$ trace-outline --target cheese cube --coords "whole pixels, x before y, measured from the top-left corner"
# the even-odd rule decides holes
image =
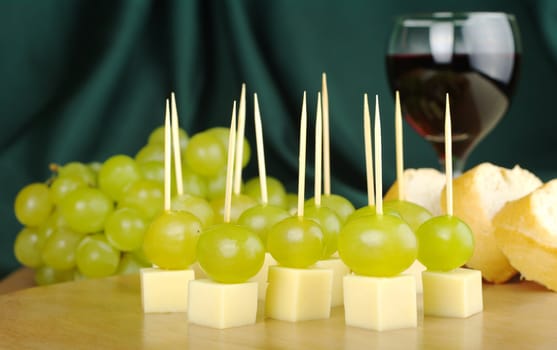
[[[379,331],[396,329],[417,327],[417,317],[416,287],[415,277],[411,275],[402,275],[391,277],[372,277],[353,275],[344,276],[344,297],[345,319],[346,325]]]
[[[349,267],[345,265],[343,261],[339,258],[329,258],[331,259],[320,260],[312,267],[322,269],[330,269],[333,273],[332,288],[331,303],[331,307],[342,306],[344,302],[343,287],[343,277],[351,273]]]
[[[142,295],[142,304],[144,313],[171,312],[187,312],[188,292],[188,285],[189,281],[194,279],[195,275],[193,270],[166,270],[158,268],[144,268],[140,270],[140,279]]]
[[[309,320],[325,319],[330,317],[332,284],[333,272],[327,269],[300,269],[277,266],[270,266],[269,271],[267,293],[265,303],[265,315],[274,319],[293,322]]]
[[[483,310],[482,286],[482,281],[481,272],[478,270],[459,268],[449,272],[438,272],[425,270],[422,274],[423,286],[423,303],[424,315],[431,316],[466,318]]]
[[[422,272],[426,270],[425,266],[420,262],[416,259],[412,265],[406,270],[402,274],[413,275],[416,279],[416,292],[419,294],[423,293]]]
[[[190,266],[190,270],[191,268],[195,273],[196,280],[197,279],[206,279],[207,277],[207,276],[204,270],[203,270],[198,262],[196,262]]]
[[[219,283],[206,279],[195,280],[190,282],[189,291],[188,308],[188,318],[189,322],[200,325],[220,329],[254,324],[256,321],[258,297],[257,299],[258,287],[257,283],[253,282],[230,284]]]
[[[249,281],[258,283],[258,299],[264,301],[265,299],[268,282],[268,272],[269,266],[277,265],[277,261],[273,258],[271,254],[267,252],[265,255],[264,263],[258,273],[249,280]]]

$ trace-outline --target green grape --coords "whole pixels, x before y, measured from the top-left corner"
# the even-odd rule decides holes
[[[270,204],[268,205],[256,205],[244,211],[238,218],[237,223],[248,228],[252,231],[258,234],[265,247],[267,243],[267,236],[269,229],[277,223],[291,216],[285,209]]]
[[[223,169],[218,175],[211,177],[207,178],[207,193],[206,197],[211,200],[224,196],[226,184],[226,169]]]
[[[106,160],[99,171],[99,188],[115,201],[119,201],[126,189],[128,187],[134,182],[142,178],[141,171],[135,160],[128,156],[124,155],[115,155]]]
[[[127,253],[128,254],[132,255],[134,259],[138,261],[141,265],[146,266],[151,266],[152,264],[151,262],[146,256],[143,249],[143,244],[142,247],[134,251]]]
[[[34,279],[36,284],[40,286],[70,281],[74,279],[74,269],[62,270],[55,269],[49,266],[44,265],[40,267],[35,270],[35,274]]]
[[[65,229],[66,225],[62,217],[56,209],[51,216],[39,227],[37,231],[38,237],[37,248],[39,252],[39,255],[42,255],[43,248],[48,238],[55,232],[60,229]]]
[[[165,136],[165,127],[166,126],[162,125],[156,128],[149,134],[147,144],[164,144]]]
[[[134,274],[139,272],[141,268],[149,267],[151,264],[145,264],[141,261],[136,258],[133,254],[128,253],[124,253],[121,258],[117,269],[115,274],[120,275]]]
[[[78,162],[71,162],[61,166],[54,164],[53,163],[50,167],[52,171],[56,172],[58,177],[75,177],[80,179],[88,185],[91,186],[97,186],[97,173],[89,166],[85,164]]]
[[[338,248],[339,254],[344,263],[356,274],[365,276],[386,277],[394,276],[404,271],[415,261],[417,253],[417,243],[416,238],[410,227],[399,217],[387,215],[371,215],[358,218],[347,222],[340,231],[338,242]]]
[[[306,206],[304,210],[304,216],[317,222],[320,226],[323,232],[323,241],[324,247],[322,259],[326,259],[328,258],[337,251],[338,236],[342,225],[341,221],[337,214],[331,209],[323,206],[317,207],[314,205]]]
[[[190,169],[185,165],[182,169],[182,180],[184,192],[195,196],[200,197],[206,198],[208,195],[208,182],[206,178],[196,173]]]
[[[62,218],[56,209],[49,218],[39,227],[37,232],[39,236],[39,248],[41,251],[43,246],[47,238],[49,238],[52,234],[54,232],[58,229],[66,226]]]
[[[88,278],[81,273],[78,268],[77,270],[77,268],[73,270],[73,280],[76,281],[86,280]]]
[[[70,229],[80,233],[93,233],[102,231],[107,217],[113,210],[113,204],[109,197],[99,189],[86,187],[79,188],[65,196],[60,203],[58,210]]]
[[[156,161],[148,161],[150,162],[138,163],[139,168],[140,168],[143,179],[157,182],[164,186],[164,163]],[[176,181],[174,176],[171,176],[170,181],[171,179],[171,188],[173,193],[177,192],[176,191]]]
[[[69,193],[70,193],[78,188],[87,187],[87,183],[82,180],[82,178],[71,175],[70,176],[58,177],[53,180],[50,186],[50,193],[51,199],[54,204],[60,203],[61,199],[65,197]]]
[[[164,163],[157,161],[150,161],[146,162],[138,162],[139,167],[143,178],[149,180],[158,181],[156,182],[164,183]]]
[[[197,243],[201,230],[201,222],[192,214],[185,212],[163,212],[152,221],[144,237],[143,249],[148,260],[163,269],[187,269],[196,259],[196,251]]]
[[[133,251],[142,247],[143,237],[147,228],[147,223],[139,211],[129,208],[119,208],[110,214],[105,223],[105,234],[108,242],[117,249],[123,251]]]
[[[345,222],[346,223],[359,218],[364,217],[371,215],[376,215],[376,207],[373,205],[367,205],[360,208],[359,208],[349,215]],[[386,214],[399,217],[400,218],[402,218],[398,212],[393,209],[387,207],[387,208],[383,207],[383,213]]]
[[[291,193],[287,193],[286,195],[287,209],[292,215],[296,214],[298,205],[298,198],[297,194]]]
[[[202,227],[206,228],[210,226],[214,223],[215,219],[215,214],[213,209],[209,202],[203,198],[190,195],[186,194],[182,194],[184,195],[174,197],[171,202],[171,209],[175,211],[182,211],[191,213],[195,216],[201,221]]]
[[[26,227],[21,230],[16,237],[14,244],[14,253],[16,258],[21,264],[32,268],[36,268],[42,265],[43,263],[41,256],[41,251],[43,243],[41,242],[42,238],[37,229],[33,228],[28,228]]]
[[[428,210],[421,206],[411,202],[398,200],[392,200],[388,201],[384,201],[383,206],[385,211],[390,210],[394,211],[400,214],[401,218],[407,222],[414,232],[416,232],[420,225],[432,217],[432,214]]]
[[[87,166],[92,170],[95,175],[95,179],[103,163],[94,161],[95,162],[88,163]]]
[[[324,236],[321,227],[314,221],[307,218],[295,216],[287,218],[274,225],[269,231],[267,237],[267,250],[279,264],[287,267],[300,268],[307,268],[322,258],[324,247]]]
[[[323,195],[321,198],[321,206],[330,208],[336,213],[343,223],[345,223],[347,219],[355,210],[353,204],[347,199],[339,195],[333,194],[328,195]],[[311,198],[306,201],[306,205],[310,205],[314,203],[315,199]]]
[[[253,198],[241,193],[239,194],[233,194],[231,200],[231,205],[230,222],[236,223],[241,214],[246,210],[258,204]],[[215,222],[220,223],[224,222],[224,204],[225,198],[222,196],[212,200],[210,203],[215,213]]]
[[[226,127],[214,127],[205,131],[211,134],[217,138],[226,151],[228,151],[228,147],[229,133],[230,129]],[[249,162],[251,155],[251,149],[248,141],[244,138],[243,148],[242,163],[242,167],[246,167]]]
[[[54,210],[54,211],[39,228],[39,232],[43,237],[48,238],[55,231],[59,228],[68,227],[68,225],[62,216],[59,210]]]
[[[76,263],[80,273],[87,277],[95,278],[113,275],[118,267],[120,260],[120,252],[111,245],[103,234],[93,234],[84,237],[79,244],[76,251]]]
[[[38,183],[32,183],[20,190],[15,199],[14,208],[16,217],[22,225],[30,227],[37,227],[44,223],[50,215],[53,209],[53,205],[49,189],[46,184]]]
[[[75,251],[83,236],[83,235],[67,229],[61,228],[51,234],[50,238],[47,238],[42,249],[42,259],[45,264],[55,269],[64,270],[72,269],[75,265]]]
[[[418,260],[430,270],[437,271],[450,271],[465,264],[472,255],[474,248],[474,238],[472,232],[467,224],[455,216],[444,215],[431,218],[422,224],[418,229],[416,233],[418,244]]]
[[[212,227],[203,233],[199,238],[197,249],[198,259],[200,265],[203,270],[212,280],[222,283],[241,283],[256,275],[263,265],[265,254],[265,250],[263,245],[257,234],[244,227],[237,225],[226,223],[218,225]]]
[[[201,132],[194,135],[190,140],[184,154],[184,159],[188,167],[193,171],[203,176],[208,176],[210,177],[218,175],[221,170],[226,167],[227,157],[226,149],[221,144],[217,138],[209,133],[205,132]]]
[[[280,181],[275,178],[271,177],[266,177],[267,185],[268,204],[272,205],[286,209],[288,204],[287,202],[286,191],[284,185]],[[247,181],[243,189],[243,193],[248,195],[255,199],[260,203],[262,203],[261,194],[261,189],[260,184],[259,177],[255,177]]]
[[[164,145],[165,130],[164,126],[160,126],[151,132],[148,138],[148,144],[159,144]],[[189,141],[189,137],[187,133],[183,128],[179,128],[179,134],[180,146],[181,150],[185,150],[187,146]]]
[[[164,163],[164,144],[147,144],[138,151],[134,157],[135,161],[139,164],[149,162],[157,162]]]
[[[131,208],[138,210],[145,219],[150,220],[163,210],[164,192],[163,184],[152,180],[139,180],[130,185],[127,189],[124,194],[118,205],[119,209],[124,207]]]

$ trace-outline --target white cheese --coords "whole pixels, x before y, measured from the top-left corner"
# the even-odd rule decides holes
[[[300,269],[277,266],[270,266],[269,271],[267,293],[265,303],[265,315],[274,319],[293,322],[309,320],[323,319],[330,318],[332,282],[333,274],[332,270],[326,269]]]
[[[264,263],[258,273],[249,280],[249,281],[258,283],[258,296],[259,300],[265,300],[267,286],[268,284],[268,271],[269,267],[277,265],[277,261],[273,258],[271,254],[267,252],[265,255]]]
[[[329,259],[321,260],[317,262],[314,266],[314,268],[324,269],[328,269],[332,270],[333,274],[332,286],[331,307],[342,306],[344,302],[343,287],[343,278],[350,273],[349,267],[345,265],[343,261],[339,258],[331,258]]]
[[[198,262],[196,262],[190,266],[190,269],[194,270],[196,279],[204,279],[208,278],[205,272],[201,267]]]
[[[193,270],[167,270],[156,268],[144,268],[140,270],[140,278],[142,297],[142,305],[145,313],[178,312],[187,312],[188,290],[188,285],[189,281],[194,279],[195,275]]]
[[[344,276],[344,297],[345,319],[346,325],[379,331],[417,327],[417,317],[416,286],[415,277],[411,275],[402,275],[391,277],[372,277],[353,275]]]
[[[477,270],[459,268],[449,272],[424,271],[422,274],[423,286],[423,301],[424,315],[433,316],[465,318],[483,311],[482,284],[481,272]]]
[[[405,271],[404,270],[403,274],[412,275],[416,278],[416,292],[419,294],[423,293],[422,272],[426,270],[425,266],[420,262],[416,259],[412,265]]]
[[[221,329],[254,324],[256,322],[258,284],[253,282],[230,284],[219,283],[206,279],[195,280],[190,282],[188,304],[188,319],[191,323],[214,328]]]

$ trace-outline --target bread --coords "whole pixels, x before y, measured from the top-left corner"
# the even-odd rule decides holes
[[[532,193],[517,200],[508,203],[498,212],[493,221],[495,227],[494,236],[499,247],[509,260],[511,265],[519,271],[525,279],[536,281],[552,290],[557,292],[557,179],[549,182]]]
[[[495,228],[492,223],[493,216],[508,202],[523,197],[542,185],[541,180],[532,173],[517,166],[512,169],[508,169],[496,166],[490,163],[483,163],[466,172],[453,180],[453,191],[454,215],[460,218],[468,224],[474,233],[475,241],[475,247],[473,255],[467,263],[469,267],[481,270],[483,278],[487,281],[498,283],[504,283],[518,273],[497,245],[494,234]],[[441,207],[445,208],[445,190],[441,194]]]
[[[409,169],[405,170],[403,175],[404,183],[405,195],[403,199],[422,206],[431,212],[435,216],[439,215],[441,211],[439,196],[445,184],[445,175],[437,170],[432,168]],[[384,198],[385,201],[398,199],[398,182],[395,182],[388,191]]]

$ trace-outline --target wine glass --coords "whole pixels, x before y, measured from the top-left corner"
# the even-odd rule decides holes
[[[397,17],[390,37],[386,59],[387,73],[391,88],[400,92],[402,110],[405,120],[423,137],[432,144],[443,168],[444,164],[444,126],[445,94],[449,93],[451,110],[454,169],[456,174],[461,173],[470,152],[495,126],[507,111],[517,80],[521,54],[521,45],[517,23],[513,15],[499,12],[476,12],[460,13],[438,12],[438,13],[403,15]]]

